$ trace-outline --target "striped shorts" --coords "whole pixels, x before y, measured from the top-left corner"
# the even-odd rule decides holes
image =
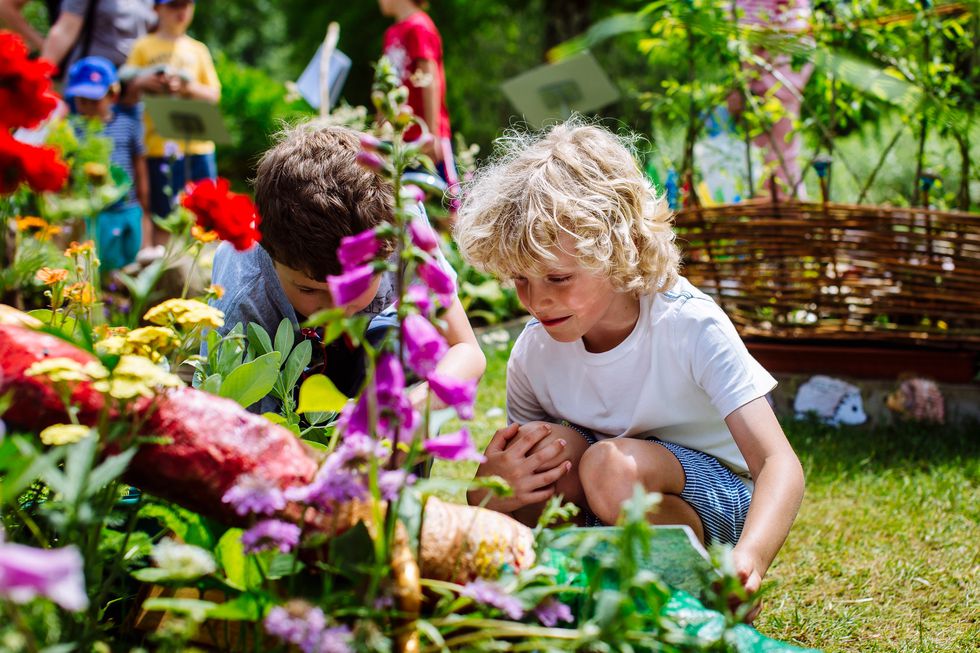
[[[704,530],[706,546],[717,543],[734,545],[739,540],[752,497],[750,490],[735,473],[708,454],[654,438],[649,437],[649,441],[662,445],[675,456],[682,466],[685,476],[685,485],[679,496],[693,508],[701,520]],[[588,429],[563,421],[562,424],[574,429],[583,436],[590,445],[599,441]],[[586,526],[603,526],[602,522],[586,509]]]

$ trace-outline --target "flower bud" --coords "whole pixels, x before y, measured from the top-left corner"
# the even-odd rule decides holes
[[[362,150],[356,156],[356,160],[358,164],[366,168],[377,171],[383,171],[386,162],[376,153]]]
[[[382,140],[370,134],[365,134],[360,135],[360,143],[362,151],[375,152],[385,154],[390,154],[392,150],[392,145],[388,142]]]

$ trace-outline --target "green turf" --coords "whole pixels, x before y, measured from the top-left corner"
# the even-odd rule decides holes
[[[977,425],[948,427],[898,426],[835,428],[804,422],[786,421],[783,425],[805,468],[807,479],[806,495],[799,517],[766,579],[766,606],[755,626],[770,637],[832,652],[913,653],[980,651],[980,429]],[[480,387],[476,417],[468,426],[482,449],[494,431],[504,425],[505,382],[507,343],[486,344],[489,366]],[[434,476],[472,477],[476,464],[436,464]]]

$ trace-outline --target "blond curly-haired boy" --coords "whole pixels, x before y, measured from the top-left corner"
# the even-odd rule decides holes
[[[527,521],[535,520],[545,500],[557,493],[581,506],[592,523],[614,523],[636,484],[663,495],[654,523],[688,525],[704,543],[731,543],[735,565],[748,591],[756,591],[796,517],[804,487],[802,468],[765,397],[776,381],[751,357],[726,315],[714,301],[678,274],[679,260],[669,209],[651,188],[624,142],[606,129],[571,121],[537,135],[512,134],[497,142],[502,152],[468,184],[454,233],[464,257],[475,266],[513,283],[521,300],[533,317],[513,346],[507,373],[507,426],[494,434],[477,475],[500,475],[512,485],[513,496],[489,498],[487,506]],[[470,502],[486,500],[484,490],[470,491]]]

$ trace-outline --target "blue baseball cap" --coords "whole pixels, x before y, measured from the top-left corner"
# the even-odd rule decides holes
[[[67,85],[64,94],[66,98],[80,97],[93,100],[99,100],[106,96],[112,87],[118,80],[116,68],[108,59],[98,56],[89,56],[78,60],[69,70]]]

